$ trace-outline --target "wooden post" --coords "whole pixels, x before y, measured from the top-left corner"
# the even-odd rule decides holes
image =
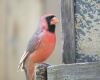
[[[61,9],[62,23],[62,29],[64,34],[62,35],[64,35],[64,39],[63,52],[63,62],[66,63],[74,63],[75,61],[75,38],[74,33],[75,35],[74,26],[74,13],[73,0],[61,0]]]
[[[51,65],[44,63],[41,64],[36,64],[35,69],[35,80],[47,80],[47,67]]]

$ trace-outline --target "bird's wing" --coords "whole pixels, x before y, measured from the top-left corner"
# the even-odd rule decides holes
[[[21,70],[23,69],[23,63],[28,56],[29,55],[36,50],[36,49],[39,45],[41,41],[40,40],[39,33],[40,35],[41,31],[37,31],[32,37],[29,41],[28,46],[27,44],[27,49],[26,50],[22,56],[19,63],[18,70],[22,69]]]

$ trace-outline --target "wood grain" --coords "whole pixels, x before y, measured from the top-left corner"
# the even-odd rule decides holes
[[[86,63],[72,64],[65,64],[61,65],[53,66],[48,67],[48,80],[100,80],[100,62],[96,63],[97,62],[93,63]]]
[[[62,27],[64,38],[63,53],[63,62],[66,63],[74,63],[75,61],[75,37],[74,22],[74,13],[73,0],[61,0],[61,9],[62,23]]]

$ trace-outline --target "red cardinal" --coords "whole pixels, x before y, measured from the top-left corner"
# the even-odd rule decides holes
[[[46,60],[51,54],[55,47],[56,39],[55,31],[56,25],[58,22],[58,20],[55,15],[51,14],[47,14],[47,15],[42,16],[40,20],[40,25],[38,26],[40,26],[37,32],[33,35],[28,44],[27,48],[20,61],[19,66],[18,68],[20,69],[24,69],[25,71],[27,80],[34,80],[34,71],[35,63],[40,63]]]

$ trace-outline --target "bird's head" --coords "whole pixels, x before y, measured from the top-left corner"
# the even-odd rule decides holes
[[[48,14],[43,16],[42,16],[40,21],[41,27],[43,30],[48,30],[50,32],[54,33],[55,31],[56,24],[59,22],[55,15],[53,14]]]

